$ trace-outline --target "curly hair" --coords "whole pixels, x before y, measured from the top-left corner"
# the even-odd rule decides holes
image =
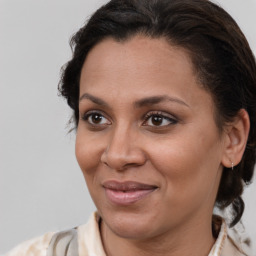
[[[73,50],[73,57],[62,69],[62,75],[59,85],[59,91],[67,100],[68,105],[73,109],[75,128],[79,121],[78,103],[79,99],[79,83],[82,66],[89,51],[97,44],[108,37],[113,38],[118,41],[124,41],[139,34],[152,38],[165,38],[173,46],[181,47],[187,51],[193,63],[194,70],[200,83],[212,96],[215,103],[216,112],[215,117],[217,125],[221,132],[225,124],[233,120],[241,109],[245,109],[249,114],[251,126],[246,148],[241,162],[231,171],[224,166],[216,200],[216,204],[221,210],[231,205],[233,216],[230,226],[234,226],[241,219],[244,209],[244,203],[241,197],[244,185],[250,183],[253,175],[256,158],[256,65],[254,56],[244,35],[232,17],[219,6],[207,0],[112,0],[95,12],[89,20],[72,38],[70,43]]]

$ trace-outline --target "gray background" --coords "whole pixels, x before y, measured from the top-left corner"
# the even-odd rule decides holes
[[[0,0],[0,255],[22,241],[46,232],[73,227],[85,222],[94,208],[90,198],[74,155],[74,149],[75,133],[68,134],[67,122],[71,113],[63,100],[57,96],[57,88],[60,67],[70,58],[71,52],[68,43],[70,37],[84,22],[95,9],[107,1],[101,0],[16,0]],[[224,0],[219,2],[237,21],[246,35],[252,47],[256,53],[256,0]],[[256,241],[256,223],[255,219],[256,205],[256,183],[245,190],[246,210],[244,216],[244,221],[247,233],[252,237],[254,245]]]

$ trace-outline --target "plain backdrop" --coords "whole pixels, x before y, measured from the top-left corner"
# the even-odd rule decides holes
[[[105,0],[0,0],[0,255],[22,241],[42,234],[49,231],[59,230],[73,227],[85,222],[91,213],[95,209],[86,188],[84,180],[76,161],[74,151],[75,133],[68,134],[67,123],[71,113],[63,99],[58,96],[57,88],[59,77],[60,67],[70,58],[71,54],[68,42],[71,36]],[[224,0],[218,2],[235,18],[247,37],[252,48],[256,51],[256,0]],[[244,197],[246,205],[244,220],[246,231],[251,237],[254,245],[256,241],[256,223],[255,219],[256,205],[256,183],[246,189]]]

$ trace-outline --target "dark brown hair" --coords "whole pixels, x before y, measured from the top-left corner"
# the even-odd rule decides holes
[[[191,58],[198,78],[203,87],[210,92],[214,100],[216,108],[216,122],[221,131],[225,124],[233,119],[238,113],[240,109],[246,109],[250,117],[251,127],[247,144],[242,160],[232,171],[224,166],[223,173],[216,200],[216,205],[222,209],[230,205],[232,206],[233,214],[231,226],[235,225],[241,218],[244,208],[244,203],[241,197],[243,190],[244,183],[249,183],[252,179],[256,157],[256,66],[253,54],[245,37],[232,17],[220,7],[207,0],[112,0],[95,12],[86,25],[81,28],[71,39],[71,45],[73,49],[73,58],[64,66],[59,87],[62,96],[66,98],[69,105],[73,110],[75,125],[79,122],[78,102],[79,98],[79,81],[82,66],[88,53],[94,46],[107,37],[111,37],[118,41],[124,41],[138,34],[144,35],[151,38],[165,38],[172,45],[181,47],[187,51]]]

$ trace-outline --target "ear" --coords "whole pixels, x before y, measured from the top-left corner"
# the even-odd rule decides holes
[[[238,114],[232,122],[227,125],[224,129],[224,138],[225,136],[224,143],[225,143],[224,147],[224,153],[222,158],[222,162],[223,166],[230,168],[232,167],[232,162],[234,166],[235,166],[239,164],[243,156],[247,142],[248,137],[250,128],[250,121],[249,116],[246,110],[245,109],[241,109],[238,113]]]

